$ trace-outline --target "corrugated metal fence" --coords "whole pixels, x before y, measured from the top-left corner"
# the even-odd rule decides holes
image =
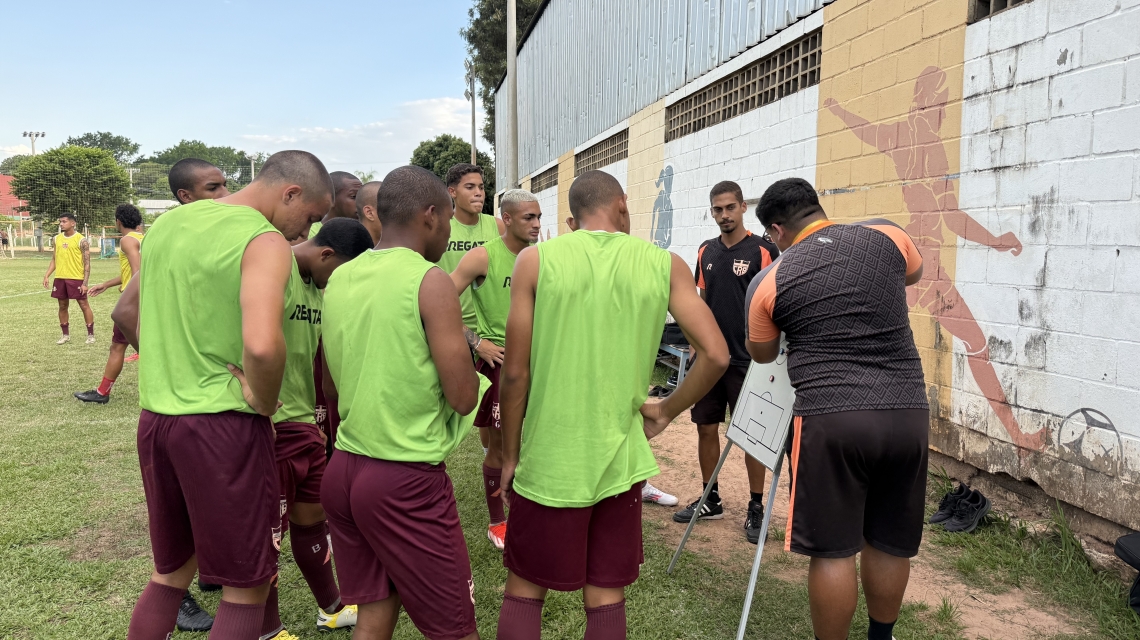
[[[520,159],[518,176],[523,177],[631,115],[697,78],[834,0],[551,0],[518,55],[519,147]],[[496,100],[496,133],[498,140],[506,141],[509,106],[506,100]],[[497,185],[506,186],[505,168],[511,161],[506,144],[496,144]]]

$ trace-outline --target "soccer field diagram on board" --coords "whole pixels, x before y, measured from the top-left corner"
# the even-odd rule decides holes
[[[795,397],[795,392],[791,385],[787,369],[787,343],[782,343],[776,361],[764,364],[753,362],[750,366],[726,435],[734,443],[744,449],[747,453],[770,469],[774,468],[784,448],[791,419],[791,412]]]

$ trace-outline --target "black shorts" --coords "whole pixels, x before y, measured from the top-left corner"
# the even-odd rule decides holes
[[[709,392],[692,407],[691,418],[694,424],[718,424],[724,422],[726,417],[726,409],[734,412],[748,369],[748,365],[738,365],[732,364],[726,371]]]
[[[863,548],[864,541],[880,551],[898,557],[914,557],[918,552],[923,530],[928,454],[929,412],[925,409],[895,409],[891,410],[851,411],[795,418],[791,457],[792,485],[784,549],[812,557],[841,558],[853,556]]]

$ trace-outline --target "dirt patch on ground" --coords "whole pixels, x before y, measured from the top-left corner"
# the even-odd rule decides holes
[[[1029,594],[1015,588],[997,595],[965,585],[956,575],[937,568],[936,548],[925,544],[914,562],[905,602],[925,603],[934,611],[947,599],[958,608],[965,638],[1026,640],[1063,634],[1078,634],[1082,631],[1060,617],[1030,604]],[[734,447],[721,472],[718,482],[725,509],[723,520],[698,523],[685,549],[717,562],[738,567],[743,563],[749,566],[756,550],[744,537],[743,527],[749,495],[742,450]],[[663,433],[651,442],[663,474],[650,480],[656,487],[678,496],[682,506],[700,496],[701,478],[696,456],[697,436],[695,427],[686,411]],[[775,505],[765,505],[773,509],[770,538],[765,547],[763,564],[768,573],[788,582],[805,583],[808,561],[801,556],[785,552],[783,546],[788,501],[787,470],[781,474]],[[646,505],[645,518],[655,523],[666,543],[676,547],[686,526],[672,521],[672,513],[678,509]]]
[[[68,555],[69,561],[116,560],[129,559],[150,554],[147,511],[145,503],[140,503],[115,517],[102,521],[95,525],[81,528],[71,537],[46,543],[46,545],[64,550]]]

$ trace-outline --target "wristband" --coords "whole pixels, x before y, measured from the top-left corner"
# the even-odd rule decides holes
[[[476,342],[472,348],[473,350],[477,350],[483,340],[481,336]]]

